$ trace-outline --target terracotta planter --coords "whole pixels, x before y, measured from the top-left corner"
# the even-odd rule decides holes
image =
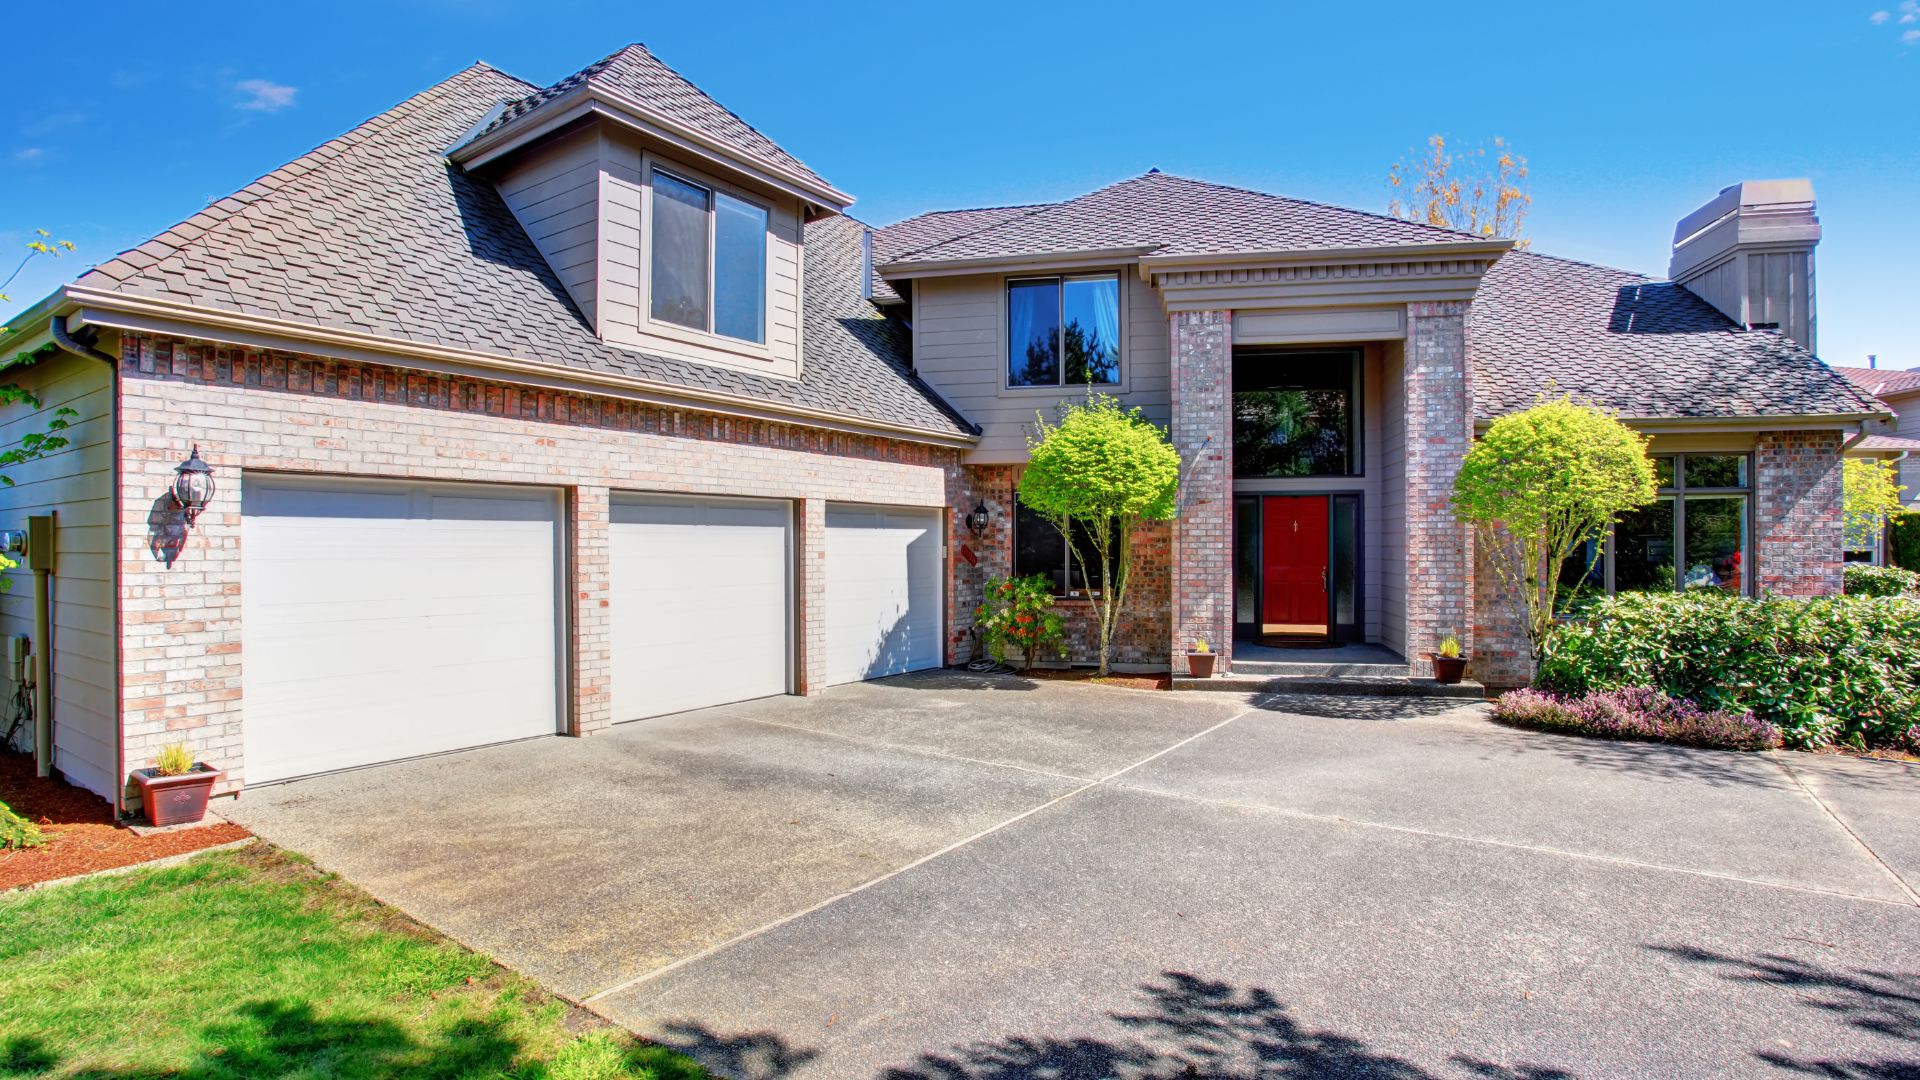
[[[1187,654],[1191,676],[1197,678],[1209,678],[1213,676],[1217,654],[1210,652],[1203,653],[1197,652],[1190,652]]]
[[[211,789],[223,774],[205,762],[197,762],[191,772],[173,776],[161,776],[152,768],[136,769],[133,774],[133,779],[140,792],[145,813],[151,825],[160,826],[196,822],[204,818]]]
[[[1436,682],[1443,684],[1459,684],[1463,679],[1468,661],[1467,657],[1446,657],[1429,653],[1428,658],[1432,664]]]

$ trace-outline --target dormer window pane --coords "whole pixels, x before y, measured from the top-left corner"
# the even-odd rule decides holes
[[[765,317],[768,211],[760,206],[717,192],[714,203],[714,333],[758,343],[765,341]]]
[[[658,171],[653,175],[651,289],[651,312],[654,319],[702,331],[709,330],[708,310],[709,254],[709,190]]]

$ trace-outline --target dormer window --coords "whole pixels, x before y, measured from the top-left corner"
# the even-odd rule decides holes
[[[652,226],[650,276],[650,313],[653,320],[711,334],[756,343],[766,341],[766,307],[768,207],[655,168],[652,173]]]

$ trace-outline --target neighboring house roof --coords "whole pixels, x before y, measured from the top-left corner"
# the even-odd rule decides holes
[[[1775,331],[1744,330],[1683,286],[1629,272],[1515,250],[1503,256],[1485,275],[1470,309],[1470,353],[1474,369],[1476,414],[1482,421],[1531,406],[1540,396],[1566,393],[1602,404],[1629,418],[1760,417],[1779,415],[1854,415],[1884,412],[1884,406],[1843,378],[1793,340]]]
[[[524,97],[530,84],[477,64],[390,109],[81,277],[75,287],[108,290],[323,327],[353,330],[407,342],[541,361],[650,382],[818,411],[951,437],[973,429],[910,371],[905,345],[876,310],[859,298],[860,224],[829,218],[806,226],[804,275],[806,324],[801,378],[785,379],[614,346],[597,337],[492,184],[445,162],[445,148],[501,101]]]
[[[1302,251],[1482,241],[1484,237],[1390,217],[1151,171],[1064,202],[1023,208],[1001,220],[945,237],[930,229],[925,243],[904,242],[889,262],[929,263],[1010,258],[1093,251],[1139,249],[1157,257],[1273,251]],[[895,242],[888,234],[923,220],[924,216],[881,231],[891,248]]]
[[[1916,392],[1920,392],[1920,368],[1908,370],[1835,366],[1834,370],[1870,394],[1881,397]]]
[[[508,103],[503,113],[474,135],[475,139],[504,127],[583,86],[592,86],[624,96],[737,152],[778,166],[827,188],[833,186],[791,154],[659,60],[643,44],[634,43],[557,82]]]

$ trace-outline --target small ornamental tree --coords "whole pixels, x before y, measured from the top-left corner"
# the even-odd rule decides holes
[[[1069,558],[1097,591],[1092,602],[1098,623],[1099,675],[1108,674],[1112,642],[1130,582],[1132,533],[1139,524],[1173,517],[1181,462],[1164,431],[1110,395],[1090,393],[1085,401],[1064,407],[1056,423],[1039,418],[1036,434],[1029,438],[1030,460],[1019,482],[1019,501],[1054,525],[1067,539]],[[1097,577],[1088,564],[1089,556],[1098,559]]]
[[[1890,520],[1904,516],[1900,495],[1907,489],[1898,483],[1894,464],[1886,460],[1849,457],[1843,463],[1843,524],[1845,547],[1849,550],[1872,550]]]
[[[1654,501],[1657,485],[1645,438],[1603,410],[1562,397],[1496,420],[1468,452],[1456,480],[1452,505],[1459,519],[1471,523],[1498,579],[1521,596],[1533,663],[1537,669],[1555,614],[1563,565],[1593,541],[1581,578],[1593,571],[1609,528],[1622,513]]]

